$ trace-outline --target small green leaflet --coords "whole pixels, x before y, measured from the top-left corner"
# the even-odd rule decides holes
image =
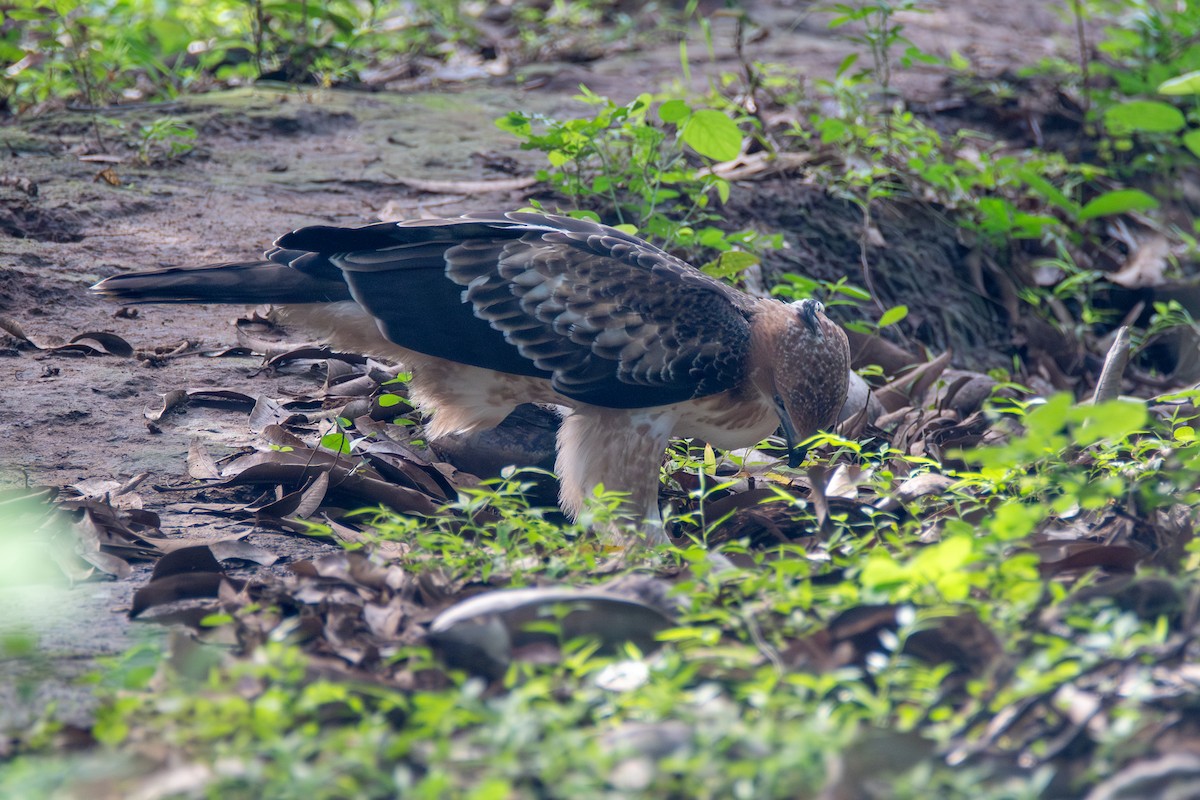
[[[694,112],[687,120],[680,132],[681,139],[700,155],[718,161],[730,161],[741,153],[742,135],[735,122],[722,112],[709,109],[702,109]]]

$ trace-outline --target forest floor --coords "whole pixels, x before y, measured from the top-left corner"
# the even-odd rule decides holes
[[[192,543],[240,536],[280,557],[272,566],[245,565],[231,575],[286,569],[287,564],[337,547],[198,511],[186,491],[163,491],[189,482],[189,449],[196,440],[216,459],[259,441],[242,407],[226,408],[197,403],[160,414],[164,396],[175,390],[230,390],[252,397],[288,398],[316,393],[326,376],[310,362],[264,370],[261,356],[241,354],[235,320],[243,309],[215,306],[144,306],[122,311],[87,291],[97,280],[129,270],[256,258],[276,235],[308,224],[340,225],[522,206],[525,191],[455,191],[453,183],[530,176],[540,160],[493,124],[511,109],[567,116],[586,110],[573,97],[581,84],[620,103],[679,78],[679,49],[664,41],[585,64],[534,64],[520,75],[475,82],[443,82],[403,93],[256,88],[187,97],[169,105],[104,110],[120,127],[96,122],[90,112],[63,112],[17,121],[0,130],[5,165],[0,183],[0,310],[8,335],[0,334],[0,488],[49,487],[70,494],[101,496],[134,481],[121,502],[160,514],[164,535]],[[85,725],[91,708],[89,689],[73,683],[101,657],[117,655],[158,627],[128,621],[133,592],[149,578],[150,565],[136,561],[122,578],[83,571],[70,586],[50,590],[21,583],[1,588],[5,608],[0,633],[35,630],[39,659],[8,662],[0,689],[0,728],[20,728],[54,701],[59,718]],[[931,14],[905,14],[906,35],[932,55],[968,54],[984,76],[1073,51],[1072,27],[1040,0],[1000,3],[943,0]],[[811,79],[830,78],[843,58],[858,47],[801,3],[758,3],[750,13],[769,34],[747,47],[748,58],[784,63]],[[154,167],[138,163],[133,130],[167,113],[198,131],[195,151]],[[927,104],[947,95],[946,72],[939,67],[919,66],[896,73],[894,87],[909,101]],[[713,58],[692,56],[695,82],[739,68],[730,19],[715,18]],[[777,183],[752,188],[754,214],[784,220],[793,198]],[[113,333],[133,348],[129,352],[94,332]],[[436,193],[410,179],[449,182]],[[85,347],[62,347],[83,334]]]

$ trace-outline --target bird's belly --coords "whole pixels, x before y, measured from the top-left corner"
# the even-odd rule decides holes
[[[678,436],[700,438],[715,446],[725,449],[734,449],[753,445],[770,435],[780,426],[778,415],[770,404],[762,401],[733,400],[725,393],[677,404],[679,418],[673,433]]]

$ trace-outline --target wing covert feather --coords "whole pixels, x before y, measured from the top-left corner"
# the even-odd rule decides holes
[[[611,228],[585,220],[516,212],[366,226],[358,239],[347,229],[304,229],[280,238],[277,246],[320,253],[341,270],[357,302],[374,315],[385,335],[397,344],[427,354],[507,372],[547,378],[565,396],[609,408],[659,405],[717,393],[738,384],[749,344],[749,298],[648,243]]]

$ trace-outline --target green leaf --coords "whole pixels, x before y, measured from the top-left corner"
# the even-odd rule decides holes
[[[859,53],[855,52],[846,56],[839,65],[835,73],[836,77],[840,77],[848,71],[857,61],[859,57]]]
[[[351,452],[351,447],[349,437],[345,434],[340,432],[327,434],[322,437],[320,441],[320,446],[333,451],[347,454]]]
[[[883,328],[899,322],[907,316],[908,312],[907,306],[903,305],[888,308],[881,316],[878,323],[880,328]]]
[[[404,402],[404,398],[399,395],[389,393],[380,395],[378,399],[378,403],[381,408],[391,407],[400,404]]]
[[[831,286],[832,291],[860,301],[870,301],[871,297],[870,293],[856,286],[845,284]]]
[[[909,579],[910,572],[906,567],[900,564],[889,554],[877,549],[869,554],[859,576],[859,583],[866,588],[884,590],[895,587],[904,583]]]
[[[663,122],[670,123],[676,123],[688,117],[692,112],[691,107],[684,100],[672,99],[661,104],[658,110],[659,117]]]
[[[742,135],[735,122],[722,112],[709,109],[701,109],[693,113],[680,132],[681,139],[700,155],[718,161],[727,161],[736,158],[741,151]]]
[[[917,575],[927,578],[960,571],[974,559],[974,538],[969,535],[960,535],[947,538],[936,544],[930,545],[920,550],[911,562],[912,571]]]
[[[1040,505],[1022,503],[1016,500],[1009,500],[997,507],[987,521],[987,526],[991,533],[1003,541],[1010,541],[1022,539],[1029,535],[1045,516],[1045,512]]]
[[[1182,136],[1182,144],[1198,158],[1200,158],[1200,128],[1186,133]]]
[[[1173,95],[1200,94],[1200,70],[1179,75],[1160,84],[1157,90],[1159,94]]]
[[[1132,133],[1172,133],[1185,127],[1186,121],[1182,112],[1172,105],[1158,101],[1130,101],[1107,109],[1105,113],[1105,125],[1112,134],[1118,136],[1128,135]]]
[[[1048,398],[1043,402],[1032,407],[1025,416],[1024,422],[1028,435],[1035,439],[1044,439],[1055,433],[1061,431],[1065,424],[1073,402],[1071,396],[1066,393],[1059,393]]]
[[[1079,206],[1056,187],[1032,169],[1024,168],[1017,171],[1017,175],[1028,186],[1055,206],[1073,213],[1078,211]]]
[[[1073,439],[1078,445],[1085,446],[1103,440],[1119,441],[1144,428],[1150,416],[1144,403],[1136,401],[1113,400],[1093,406],[1080,406],[1073,410],[1072,419],[1079,421],[1072,429]]]
[[[1109,216],[1134,211],[1143,211],[1157,208],[1159,204],[1157,200],[1141,190],[1133,189],[1125,189],[1107,192],[1093,199],[1083,206],[1078,218],[1082,221],[1104,216]]]
[[[724,279],[734,277],[750,267],[759,263],[759,258],[753,254],[741,251],[729,251],[722,254],[717,258],[701,267],[701,271],[713,277]]]
[[[721,179],[717,179],[713,185],[715,186],[721,203],[723,204],[728,202],[730,195],[730,184],[727,180]]]
[[[518,112],[511,112],[505,116],[495,119],[495,125],[500,129],[519,136],[528,136],[531,132],[531,127],[529,119],[524,115]]]

